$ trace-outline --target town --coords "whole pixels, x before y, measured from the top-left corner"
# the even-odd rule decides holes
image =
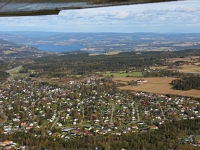
[[[60,138],[66,141],[86,136],[111,135],[119,136],[123,134],[139,132],[143,132],[159,130],[159,126],[167,122],[171,122],[175,120],[180,120],[200,118],[200,104],[195,98],[178,96],[146,93],[142,92],[128,91],[118,89],[115,83],[110,76],[104,77],[92,76],[87,78],[87,80],[77,81],[70,81],[63,87],[43,82],[38,83],[30,78],[17,77],[9,80],[0,86],[0,102],[1,132],[4,134],[9,134],[21,132],[27,133],[28,132],[34,133],[34,137],[41,137],[50,136],[56,139]],[[16,143],[6,141],[0,145],[9,148],[18,146],[22,143]],[[196,145],[200,145],[199,140],[194,141]]]

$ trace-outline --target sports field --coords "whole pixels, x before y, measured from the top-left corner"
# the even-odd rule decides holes
[[[118,88],[126,90],[140,91],[152,93],[169,94],[181,95],[186,96],[196,97],[200,97],[200,90],[193,90],[185,91],[177,90],[173,90],[171,85],[169,83],[173,80],[177,78],[167,77],[169,78],[163,77],[154,77],[144,78],[126,77],[114,77],[114,81],[115,81],[119,83],[125,82],[133,80],[143,79],[147,81],[148,81],[148,83],[143,85],[133,86],[128,86],[130,85],[124,86]]]

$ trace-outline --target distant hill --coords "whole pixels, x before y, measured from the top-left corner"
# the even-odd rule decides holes
[[[8,45],[12,46],[17,45],[16,43],[7,41],[2,39],[0,39],[0,46],[3,45]]]
[[[200,49],[200,33],[176,33],[172,34],[148,33],[70,33],[48,32],[0,32],[0,38],[5,39],[9,41],[17,43],[17,44],[30,45],[37,47],[39,45],[51,45],[74,46],[78,46],[85,47],[80,50],[88,51],[99,51],[103,52],[108,51],[171,51],[189,49]]]
[[[40,57],[48,54],[47,52],[41,51],[34,47],[27,46],[23,45],[15,44],[17,43],[12,42],[2,39],[0,39],[0,60],[12,60],[12,61],[16,59],[22,59],[34,57]]]

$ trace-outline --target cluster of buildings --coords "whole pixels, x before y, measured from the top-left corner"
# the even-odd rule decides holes
[[[178,142],[181,144],[189,144],[196,147],[198,146],[199,148],[200,144],[200,135],[187,135],[185,136],[184,136],[178,139]]]
[[[14,142],[9,140],[4,140],[6,141],[0,141],[0,147],[4,147],[6,150],[10,150],[12,148],[16,148],[17,143]]]
[[[108,134],[120,136],[122,134],[138,132],[146,132],[150,130],[159,130],[159,126],[168,121],[186,119],[194,119],[200,117],[200,106],[198,101],[191,98],[181,97],[176,96],[170,97],[163,95],[129,91],[123,91],[116,88],[114,82],[104,78],[92,77],[87,80],[77,82],[71,81],[64,87],[59,87],[52,85],[39,83],[35,82],[28,78],[17,78],[9,81],[0,87],[0,116],[1,120],[0,124],[2,128],[2,133],[7,134],[15,132],[32,132],[33,130],[40,131],[35,133],[35,137],[46,136],[51,136],[57,138],[61,138],[64,140],[68,140],[79,137],[88,136],[104,135]]]
[[[142,85],[148,83],[148,81],[140,79],[140,80],[135,81],[137,82],[137,85]]]

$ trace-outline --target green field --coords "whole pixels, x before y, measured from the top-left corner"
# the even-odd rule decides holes
[[[18,72],[24,68],[21,66],[17,67],[17,68],[15,72],[16,73],[20,73]]]
[[[75,77],[79,78],[83,76],[84,75],[70,75],[70,77]]]
[[[200,136],[195,136],[195,141],[200,140]]]
[[[104,73],[103,76],[107,76],[112,75],[115,77],[125,77],[129,76],[134,77],[142,77],[142,75],[143,77],[142,72],[133,72],[131,73]]]

